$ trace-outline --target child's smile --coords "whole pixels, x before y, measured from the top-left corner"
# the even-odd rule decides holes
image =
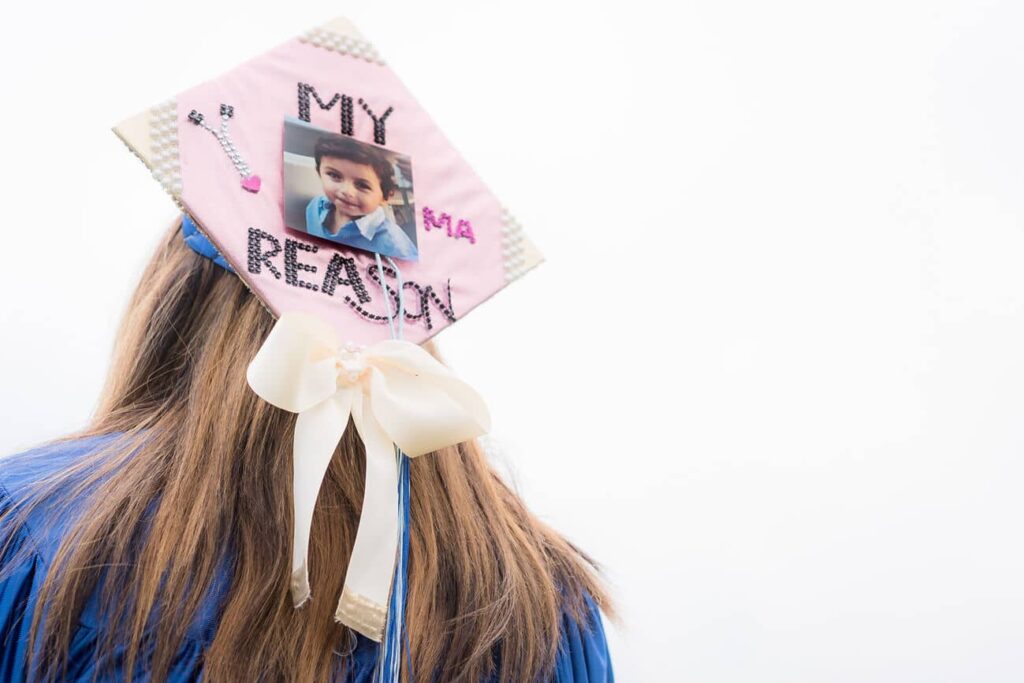
[[[372,166],[336,157],[325,157],[321,160],[320,173],[325,196],[332,202],[335,209],[335,228],[339,228],[350,220],[363,216],[372,212],[385,202],[379,179]]]

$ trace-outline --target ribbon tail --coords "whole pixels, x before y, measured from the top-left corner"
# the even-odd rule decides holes
[[[332,397],[299,414],[295,425],[293,464],[294,502],[294,519],[291,588],[294,607],[298,608],[311,597],[307,561],[309,541],[314,508],[326,470],[348,423],[352,402],[352,393],[348,391],[339,391]]]
[[[362,509],[343,590],[335,615],[335,620],[348,626],[374,641],[381,642],[387,618],[389,596],[395,565],[398,540],[398,468],[394,444],[362,402],[356,401],[352,407],[353,420],[364,444],[366,453],[366,478]]]

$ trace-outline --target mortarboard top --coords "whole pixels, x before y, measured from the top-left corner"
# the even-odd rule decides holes
[[[392,258],[404,284],[405,338],[418,344],[461,317],[543,260],[518,224],[376,52],[348,20],[336,19],[118,124],[114,130],[224,256],[244,282],[276,316],[287,311],[307,312],[333,325],[344,338],[363,344],[390,338],[388,311],[396,312],[397,297],[384,297],[375,249]],[[340,165],[339,184],[372,168],[391,194],[379,204],[349,205],[340,192],[329,196],[326,165],[315,166],[318,144],[331,164]],[[393,291],[397,289],[397,273],[383,260],[384,276]],[[365,158],[342,151],[350,146],[365,153]],[[317,234],[314,225],[340,231]]]

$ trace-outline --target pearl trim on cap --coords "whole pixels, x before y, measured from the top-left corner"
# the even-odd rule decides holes
[[[332,51],[362,59],[372,63],[385,64],[374,46],[366,40],[354,36],[338,33],[322,27],[318,27],[299,36],[298,40]]]
[[[171,98],[150,110],[150,125],[149,134],[151,149],[151,165],[153,177],[173,196],[180,196],[182,189],[182,182],[179,161],[177,129],[177,102]]]

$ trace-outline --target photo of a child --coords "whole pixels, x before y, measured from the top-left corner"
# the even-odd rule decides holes
[[[408,159],[388,150],[358,141],[352,138],[318,129],[307,123],[288,118],[285,124],[285,210],[287,227],[305,232],[312,236],[398,259],[414,260],[418,258],[412,197],[411,164]]]

